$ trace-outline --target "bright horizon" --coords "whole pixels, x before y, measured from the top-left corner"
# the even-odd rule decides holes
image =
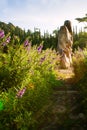
[[[87,12],[87,1],[85,0],[50,0],[4,0],[0,1],[0,7],[1,11],[0,16],[0,21],[3,22],[8,23],[10,22],[16,26],[18,26],[21,28],[26,30],[26,32],[29,28],[32,31],[34,31],[34,28],[39,28],[41,32],[42,33],[47,31],[50,33],[54,32],[52,31],[58,28],[62,25],[63,25],[65,20],[70,20],[72,24],[73,27],[77,26],[78,29],[82,27],[84,27],[84,23],[77,23],[79,22],[75,20],[75,18],[82,17],[84,17]]]

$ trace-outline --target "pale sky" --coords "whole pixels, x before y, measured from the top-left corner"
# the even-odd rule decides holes
[[[43,32],[48,30],[49,33],[51,33],[56,29],[62,25],[63,25],[65,20],[69,20],[72,22],[72,26],[76,26],[79,28],[80,26],[84,26],[84,24],[82,23],[78,23],[75,19],[75,18],[80,17],[84,17],[87,12],[87,0],[0,0],[0,21],[7,23],[8,23],[10,22],[16,26],[18,26],[25,30],[29,29],[32,31],[34,31],[34,27],[38,28],[41,30],[42,34]]]

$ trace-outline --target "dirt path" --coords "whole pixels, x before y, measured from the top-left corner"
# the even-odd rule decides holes
[[[58,70],[58,80],[59,78],[63,80],[63,85],[59,87],[59,86],[54,88],[53,92],[49,101],[49,103],[46,109],[46,111],[44,111],[44,115],[43,119],[44,121],[42,125],[39,129],[42,130],[66,130],[65,127],[66,129],[65,125],[67,125],[68,121],[72,121],[72,118],[76,117],[73,114],[75,107],[76,101],[78,96],[78,92],[74,89],[73,78],[74,75],[73,70],[72,68],[68,69],[64,69]],[[73,129],[73,126],[72,129],[69,130],[73,130],[76,128]],[[44,123],[44,128],[43,126]],[[70,125],[69,127],[71,127]],[[72,123],[71,124],[72,126]]]

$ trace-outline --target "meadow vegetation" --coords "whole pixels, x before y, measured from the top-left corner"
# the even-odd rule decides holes
[[[37,45],[33,46],[32,47],[31,42],[26,39],[22,45],[18,44],[19,45],[16,45],[10,41],[11,38],[9,34],[6,36],[4,35],[4,31],[0,29],[0,129],[12,129],[14,128],[16,130],[21,129],[36,129],[38,122],[39,115],[36,114],[42,109],[44,105],[48,103],[48,100],[50,95],[52,91],[53,90],[51,89],[61,83],[57,80],[55,74],[55,67],[59,64],[58,57],[55,50],[50,49],[42,50],[43,46],[42,42],[38,47]]]

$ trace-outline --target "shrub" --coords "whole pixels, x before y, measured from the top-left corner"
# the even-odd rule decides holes
[[[0,104],[0,129],[13,129],[22,130],[33,129],[37,127],[39,115],[37,117],[37,113],[42,109],[44,105],[48,103],[49,96],[53,87],[59,83],[60,82],[56,80],[54,68],[55,68],[57,61],[57,56],[55,50],[48,49],[44,51],[42,51],[42,43],[39,47],[37,46],[33,46],[33,48],[29,42],[29,45],[27,40],[27,44],[21,45],[16,45],[16,46],[12,43],[7,44],[8,50],[7,54],[2,51],[3,48],[1,48],[0,55]]]
[[[83,113],[84,113],[85,117],[84,123],[86,120],[87,122],[87,117],[86,119],[87,115],[87,49],[82,50],[84,51],[81,50],[77,51],[76,52],[74,56],[73,62],[75,62],[73,64],[74,68],[75,78],[77,90],[79,91],[79,98],[78,101],[79,99],[78,103],[79,101],[78,108],[78,112]]]
[[[77,49],[79,50],[75,51],[73,58],[73,64],[75,76],[75,78],[74,78],[76,82],[77,82],[84,77],[85,74],[87,69],[85,68],[87,67],[86,62],[86,50],[84,50],[84,51],[79,48]]]

